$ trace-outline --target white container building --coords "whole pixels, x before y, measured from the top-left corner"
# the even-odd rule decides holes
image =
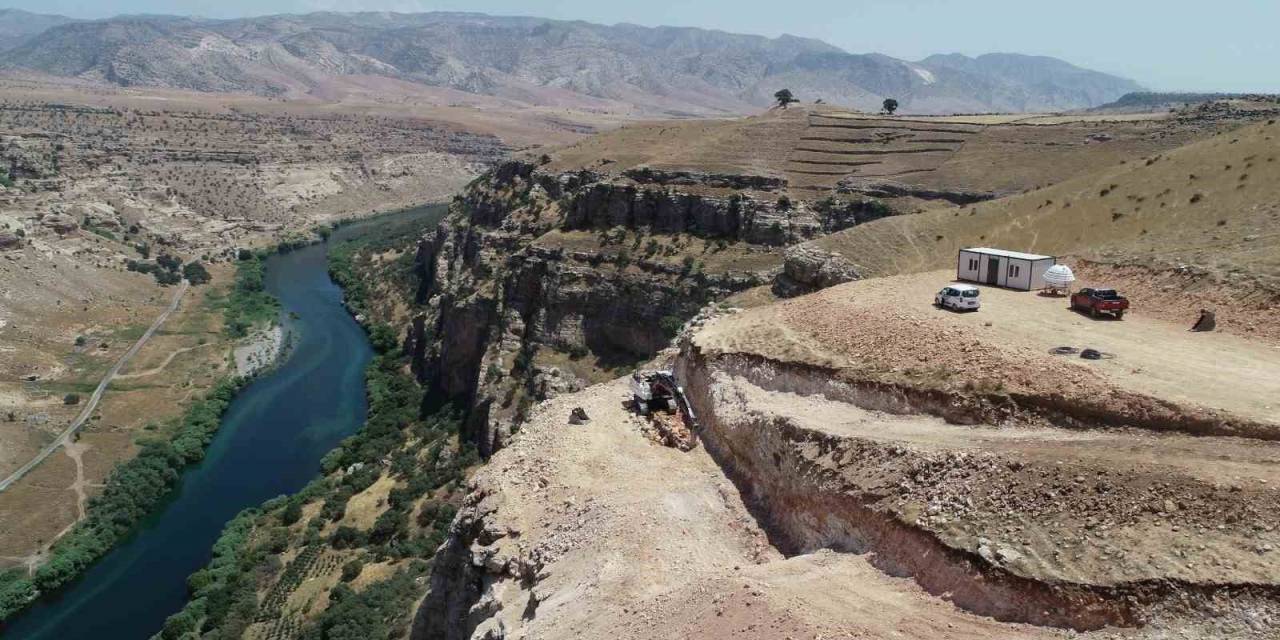
[[[1043,277],[1047,269],[1056,263],[1056,257],[990,248],[966,248],[959,251],[957,267],[957,279],[961,280],[1022,290],[1034,290],[1043,289],[1048,286]]]

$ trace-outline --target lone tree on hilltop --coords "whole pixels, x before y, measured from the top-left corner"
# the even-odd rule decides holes
[[[887,98],[883,101],[882,106],[883,110],[890,115],[893,115],[898,108],[899,104],[897,100],[892,98]]]
[[[786,108],[791,103],[795,103],[799,101],[790,90],[785,88],[776,92],[774,95],[779,107]]]

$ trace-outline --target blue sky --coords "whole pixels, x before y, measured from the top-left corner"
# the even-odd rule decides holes
[[[1052,55],[1086,67],[1130,77],[1154,89],[1280,92],[1280,0],[1217,0],[1182,9],[1192,3],[1175,0],[1074,0],[1049,4],[1027,0],[780,0],[765,2],[722,0],[646,0],[642,2],[611,2],[607,0],[562,0],[535,2],[500,0],[89,0],[0,0],[0,6],[90,18],[126,13],[159,13],[226,17],[325,10],[474,11],[507,15],[529,15],[607,23],[693,26],[774,36],[784,33],[819,38],[852,52],[877,52],[914,60],[932,53],[958,52],[972,55],[994,51]]]

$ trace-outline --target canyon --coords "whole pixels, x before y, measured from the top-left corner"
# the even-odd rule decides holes
[[[85,21],[4,11],[0,76],[0,404],[6,418],[0,471],[19,468],[75,415],[80,390],[92,387],[187,278],[174,313],[60,451],[0,495],[0,604],[44,590],[61,539],[118,490],[111,470],[163,445],[202,391],[241,370],[229,354],[263,347],[245,334],[279,340],[285,373],[335,354],[326,338],[339,335],[354,356],[324,395],[344,416],[276,484],[254,483],[256,505],[232,518],[227,504],[184,550],[190,597],[157,631],[159,638],[659,638],[1273,638],[1280,618],[1277,444],[1280,349],[1280,173],[1275,159],[1280,105],[1274,96],[1134,94],[1138,84],[1043,57],[935,55],[916,61],[849,53],[816,40],[470,14],[306,14],[227,20],[142,16]],[[1079,315],[1053,294],[982,287],[980,312],[960,315],[930,305],[963,247],[994,246],[1049,254],[1075,270],[1076,286],[1119,287],[1135,302],[1121,322]],[[229,300],[252,287],[270,250],[275,265],[307,261],[306,277],[269,275],[276,294],[292,278],[325,295],[323,306],[229,310]],[[683,400],[667,413],[632,397],[635,372],[671,371]],[[322,314],[342,330],[319,330],[302,353],[278,326],[315,326]],[[1202,308],[1217,312],[1216,331],[1186,332]],[[84,613],[134,617],[105,598]],[[151,609],[133,621],[139,634],[161,620]],[[86,582],[67,590],[74,601],[100,585]],[[690,436],[675,446],[667,431],[678,423]],[[803,102],[773,99],[784,84]],[[198,467],[184,483],[205,487]]]
[[[1109,168],[1024,187],[1007,196],[928,198],[931,174],[896,178],[909,188],[851,190],[845,180],[807,198],[783,172],[728,179],[725,164],[643,154],[663,145],[661,133],[625,128],[521,164],[504,165],[456,198],[447,222],[418,243],[421,313],[405,341],[427,384],[472,408],[465,431],[491,460],[475,475],[436,563],[411,636],[420,639],[558,637],[609,633],[621,637],[819,637],[833,633],[919,637],[1269,637],[1278,613],[1274,579],[1276,479],[1266,463],[1279,429],[1267,386],[1280,375],[1268,313],[1277,300],[1264,267],[1250,280],[1231,278],[1224,265],[1264,265],[1248,235],[1272,215],[1264,181],[1201,182],[1202,198],[1238,198],[1258,205],[1220,208],[1221,263],[1194,259],[1168,240],[1198,228],[1175,203],[1147,215],[1132,239],[1094,223],[1102,237],[1069,237],[1054,226],[1078,222],[1024,204],[1071,201],[1090,217],[1099,190],[1151,189],[1216,163],[1216,150],[1246,157],[1252,171],[1268,172],[1269,106],[1237,121],[1171,118],[1147,124],[1186,134],[1191,146],[1124,158]],[[1065,312],[1052,297],[988,289],[981,313],[959,317],[928,305],[960,238],[932,232],[958,218],[966,236],[1041,232],[1087,282],[1130,285],[1155,306],[1121,323],[1099,323]],[[770,256],[741,288],[708,279],[664,342],[655,305],[691,299],[676,271],[665,286],[635,250],[664,235],[699,239],[691,247],[711,265],[715,239]],[[686,452],[663,446],[649,420],[628,410],[630,370],[674,369],[698,418],[696,449]],[[1177,291],[1200,291],[1234,320],[1212,337],[1186,333],[1195,311],[1171,303]],[[1116,358],[1095,364],[1050,353],[1060,342],[1102,347]],[[848,199],[844,223],[824,227],[823,210],[837,194]],[[1029,228],[1004,226],[1006,208],[1044,217]],[[622,349],[631,357],[621,369],[601,367],[599,356]],[[572,307],[559,307],[565,273],[574,273]],[[782,237],[758,234],[758,220],[777,221]],[[949,193],[974,193],[973,183],[951,182]],[[608,138],[623,136],[650,144],[621,147]],[[954,170],[964,151],[934,172]]]

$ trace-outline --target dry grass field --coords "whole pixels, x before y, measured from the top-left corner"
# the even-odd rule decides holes
[[[798,105],[747,118],[646,123],[623,127],[550,152],[550,170],[586,169],[615,175],[639,166],[667,170],[763,176],[786,179],[786,193],[794,199],[813,201],[841,193],[871,192],[885,184],[895,188],[896,207],[908,212],[950,203],[955,194],[992,198],[1050,185],[1096,167],[1116,164],[1127,158],[1160,153],[1230,128],[1246,119],[1196,117],[1192,114],[1055,115],[921,116],[886,116],[852,112],[825,105]]]
[[[0,566],[37,562],[44,548],[82,516],[85,500],[95,494],[117,463],[133,455],[140,439],[168,436],[168,430],[190,401],[210,387],[217,379],[231,374],[230,350],[232,343],[222,332],[222,311],[216,300],[227,290],[234,269],[225,265],[214,269],[214,283],[191,289],[176,312],[114,380],[90,420],[75,439],[0,494]],[[48,356],[68,367],[64,372],[42,375],[40,380],[19,386],[5,383],[7,395],[14,399],[7,409],[26,420],[6,423],[6,452],[9,437],[25,439],[32,444],[5,461],[4,476],[23,463],[65,427],[80,407],[62,405],[63,392],[78,392],[85,398],[110,366],[151,321],[148,315],[139,322],[115,325],[99,314],[77,314],[82,335],[92,336],[82,351],[69,341],[60,346],[24,344],[23,353]],[[23,379],[13,367],[26,371],[21,363],[6,363],[5,380]],[[30,419],[44,414],[48,421]]]
[[[888,274],[924,270],[953,264],[958,249],[967,246],[995,246],[1056,255],[1070,254],[1107,263],[1142,263],[1155,270],[1180,267],[1206,271],[1222,279],[1244,285],[1251,281],[1273,289],[1280,284],[1280,255],[1277,234],[1280,225],[1280,125],[1269,119],[1170,151],[1098,165],[1095,169],[1048,187],[994,201],[877,221],[815,241],[821,248],[839,252],[865,268],[869,274]]]

